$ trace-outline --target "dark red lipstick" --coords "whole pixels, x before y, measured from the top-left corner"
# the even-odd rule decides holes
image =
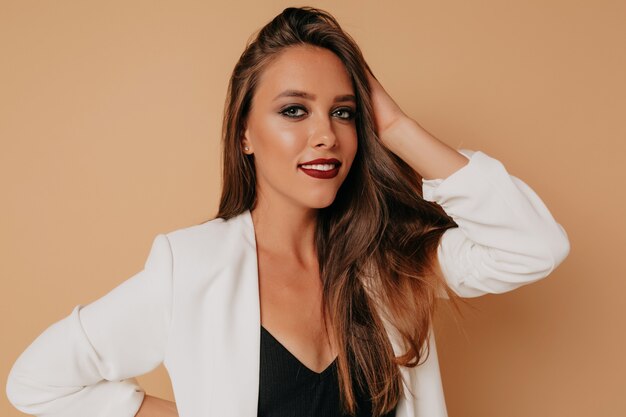
[[[318,158],[313,160],[299,164],[299,165],[320,164],[332,164],[341,165],[340,161],[335,158],[325,159],[327,158]]]
[[[335,177],[338,173],[341,162],[335,158],[318,158],[298,165],[298,166],[303,172],[312,177],[316,178],[325,179],[329,179]],[[324,168],[328,167],[308,167],[306,168],[301,165],[334,165],[334,167],[328,170]]]

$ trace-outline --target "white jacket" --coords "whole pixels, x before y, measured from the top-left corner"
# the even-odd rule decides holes
[[[246,211],[228,221],[217,219],[155,236],[144,269],[92,303],[75,306],[69,315],[50,326],[33,341],[14,363],[7,380],[6,393],[11,403],[22,412],[45,417],[129,417],[136,415],[145,393],[134,377],[151,371],[163,362],[170,376],[180,417],[256,417],[259,387],[260,315],[255,234],[250,212]],[[500,162],[482,152],[462,149],[460,153],[469,158],[469,163],[444,179],[423,180],[423,198],[440,204],[459,226],[445,231],[436,253],[449,286],[461,296],[470,297],[509,291],[547,276],[565,259],[570,249],[567,234],[533,190],[519,179],[509,174]],[[434,337],[431,330],[431,353],[424,364],[414,368],[402,368],[406,394],[398,405],[396,417],[443,417],[447,415]],[[399,344],[390,333],[395,350]]]

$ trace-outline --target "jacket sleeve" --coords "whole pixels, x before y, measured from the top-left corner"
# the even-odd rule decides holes
[[[475,297],[490,293],[503,293],[546,277],[566,258],[570,250],[568,235],[562,226],[557,223],[544,203],[528,185],[518,178],[509,174],[501,162],[480,151],[461,149],[456,151],[469,158],[467,164],[444,179],[422,179],[423,199],[439,204],[458,226],[445,231],[440,240],[437,252],[439,262],[447,283],[455,293],[463,297]]]
[[[7,397],[14,407],[27,414],[49,417],[131,417],[135,415],[143,400],[145,393],[134,377],[149,372],[158,366],[164,358],[171,316],[172,284],[172,254],[168,238],[160,233],[153,241],[149,255],[143,269],[100,298],[86,305],[76,305],[68,316],[51,325],[36,338],[17,359],[9,373],[6,388]]]

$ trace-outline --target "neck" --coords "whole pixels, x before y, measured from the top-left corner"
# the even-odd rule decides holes
[[[308,208],[287,203],[278,199],[267,200],[259,199],[255,207],[251,212],[252,220],[254,224],[255,234],[258,249],[279,257],[286,257],[295,261],[304,266],[309,266],[317,263],[317,252],[314,241],[317,209]]]

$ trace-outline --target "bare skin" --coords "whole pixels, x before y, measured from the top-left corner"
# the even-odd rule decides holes
[[[254,154],[257,173],[257,206],[251,211],[257,246],[261,317],[261,324],[309,369],[319,373],[328,367],[337,355],[336,345],[324,331],[321,312],[321,287],[314,239],[315,211],[331,204],[353,161],[358,144],[354,121],[347,116],[356,108],[355,102],[344,97],[354,93],[350,78],[338,57],[326,49],[305,45],[287,49],[266,69],[257,88],[241,142],[243,153]],[[433,136],[405,114],[374,77],[369,73],[377,134],[382,143],[426,179],[447,177],[468,163],[467,158]],[[297,165],[317,158],[336,158],[342,163],[337,176],[331,180],[308,177]],[[175,404],[147,396],[138,417],[175,416]],[[275,97],[286,90],[302,90],[315,97]],[[443,276],[439,263],[435,258],[436,271]]]
[[[259,87],[255,94],[242,145],[249,147],[247,153],[254,154],[258,173],[257,204],[252,213],[257,243],[261,315],[261,324],[309,369],[319,373],[328,367],[337,355],[334,344],[323,327],[321,312],[321,283],[314,241],[315,211],[331,204],[353,161],[357,147],[357,134],[354,120],[350,116],[356,112],[356,103],[352,100],[334,101],[337,96],[354,95],[350,77],[338,57],[328,50],[311,47],[289,48],[265,70]],[[297,165],[317,158],[336,158],[342,163],[337,177],[330,179],[311,178],[299,169]],[[316,97],[312,100],[300,97],[275,97],[287,89],[304,91]],[[278,113],[291,105],[298,105],[284,114]]]
[[[137,417],[179,417],[175,402],[159,398],[146,394],[142,403],[138,411],[135,415]]]

